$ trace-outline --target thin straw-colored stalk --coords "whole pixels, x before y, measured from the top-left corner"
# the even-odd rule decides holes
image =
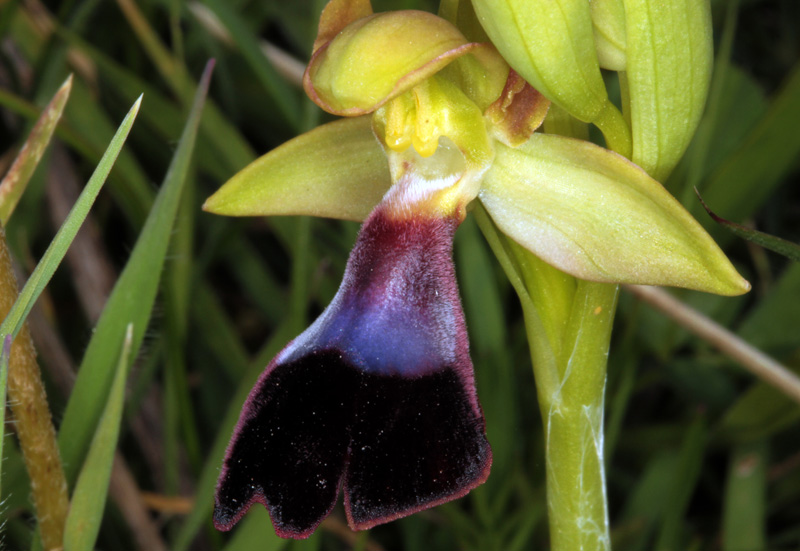
[[[661,288],[633,285],[626,285],[625,289],[665,314],[694,334],[711,344],[757,377],[772,385],[800,404],[800,378],[778,362],[706,316],[680,301]]]

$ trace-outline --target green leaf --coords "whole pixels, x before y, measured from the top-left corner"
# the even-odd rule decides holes
[[[652,549],[651,536],[658,519],[663,516],[668,503],[664,496],[670,493],[675,482],[679,461],[677,452],[670,450],[661,450],[655,455],[648,459],[648,463],[636,480],[632,488],[628,493],[625,505],[622,512],[620,524],[632,527],[634,533],[627,538],[635,541],[624,548],[640,551]]]
[[[0,224],[5,226],[27,185],[45,150],[60,119],[69,96],[72,83],[71,74],[62,85],[42,112],[37,122],[10,169],[0,184]]]
[[[797,297],[800,297],[800,264],[789,264],[775,285],[770,288],[769,293],[754,305],[748,316],[743,322],[738,331],[741,337],[756,347],[779,354],[794,350],[798,347],[797,330],[800,325],[800,309],[797,304]]]
[[[726,295],[746,293],[750,286],[736,271],[708,234],[664,188],[639,168],[620,156],[587,142],[553,135],[535,134],[527,144],[514,150],[496,143],[496,159],[485,176],[480,199],[501,230],[548,263],[579,278],[597,281],[679,286]]]
[[[662,497],[666,504],[664,510],[663,521],[655,549],[659,551],[673,551],[677,549],[684,549],[682,525],[686,517],[690,499],[694,492],[702,470],[702,464],[707,445],[708,432],[704,415],[698,415],[688,428],[680,450],[679,459],[672,483],[668,491]]]
[[[699,193],[695,190],[700,201],[703,207],[713,220],[740,237],[784,256],[796,262],[800,262],[800,245],[794,243],[781,238],[752,229],[730,221],[723,218],[714,213],[703,200]]]
[[[157,86],[125,67],[116,60],[75,35],[60,27],[55,28],[65,41],[90,57],[97,66],[99,73],[115,91],[117,95],[124,99],[128,97],[135,91],[142,91],[147,98],[147,109],[143,110],[141,122],[146,123],[155,130],[164,141],[172,141],[174,137],[183,127],[184,112],[179,106],[162,94]],[[255,155],[250,146],[232,124],[225,119],[218,109],[214,108],[212,103],[207,103],[201,123],[197,146],[197,163],[216,178],[222,179],[228,177],[231,171],[238,169],[254,159]],[[204,144],[206,151],[201,155]]]
[[[59,443],[68,482],[74,481],[87,449],[112,382],[113,372],[108,362],[120,348],[124,329],[129,322],[134,324],[132,355],[137,354],[152,310],[178,206],[183,188],[213,65],[209,63],[206,67],[188,120],[163,184],[130,257],[108,301],[83,358],[77,379],[65,411],[59,434]]]
[[[237,9],[229,2],[217,0],[202,0],[204,4],[217,15],[220,21],[227,29],[255,76],[274,103],[276,111],[286,118],[295,130],[299,132],[301,124],[299,103],[295,94],[263,54],[255,34]]]
[[[100,528],[103,516],[124,407],[125,397],[125,385],[129,368],[134,325],[128,324],[125,335],[114,378],[105,407],[80,474],[71,500],[69,513],[67,517],[64,536],[64,551],[91,551],[94,547]]]
[[[233,216],[279,215],[300,214],[362,221],[371,211],[391,185],[385,152],[372,134],[370,116],[349,119],[344,119],[324,125],[291,140],[256,160],[234,176],[205,202],[203,209],[214,213]]]
[[[80,228],[105,181],[126,139],[138,112],[141,102],[141,95],[128,113],[114,136],[86,186],[26,283],[4,321],[0,327],[0,335],[11,335],[16,336],[34,303],[52,276]]]
[[[73,84],[70,100],[65,109],[64,120],[80,138],[80,152],[92,163],[98,158],[114,129],[110,116],[104,111],[96,108],[97,101],[87,84],[77,78]],[[153,200],[152,182],[135,155],[127,149],[122,149],[115,163],[117,169],[109,176],[108,191],[123,210],[126,219],[137,229],[142,225]]]
[[[725,440],[740,443],[767,438],[786,430],[800,420],[800,409],[795,401],[784,393],[767,383],[760,381],[749,388],[726,412],[720,421],[719,432]],[[797,374],[800,370],[795,367],[793,371]]]
[[[656,179],[663,182],[678,162],[691,141],[703,111],[709,86],[713,59],[713,49],[710,7],[708,0],[693,0],[670,2],[655,0],[624,0],[627,35],[627,58],[626,77],[630,101],[630,116],[633,147],[631,159]]]

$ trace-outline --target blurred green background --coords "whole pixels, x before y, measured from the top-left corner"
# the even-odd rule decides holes
[[[214,486],[224,448],[246,393],[272,356],[321,312],[336,291],[358,224],[309,218],[227,219],[201,212],[202,201],[245,164],[288,139],[329,119],[303,95],[297,79],[309,55],[323,1],[169,0],[0,0],[0,174],[5,173],[41,109],[70,72],[76,76],[61,126],[6,230],[21,275],[30,272],[93,170],[119,122],[140,93],[145,97],[130,136],[86,224],[30,319],[56,426],[60,423],[77,368],[107,297],[126,263],[178,143],[200,73],[209,57],[217,60],[154,311],[132,371],[110,496],[97,545],[97,549],[295,550],[382,549],[489,550],[546,549],[548,542],[541,427],[522,317],[515,296],[470,217],[457,234],[455,255],[481,400],[495,459],[489,482],[463,499],[359,535],[347,529],[340,505],[310,540],[293,542],[276,539],[264,509],[257,505],[230,535],[216,532],[210,522]],[[613,542],[616,551],[718,550],[731,551],[800,550],[800,407],[656,311],[623,292],[612,343],[607,392],[606,455]],[[694,185],[717,214],[796,242],[800,240],[800,7],[798,0],[719,0],[712,3],[717,61],[706,113],[694,142],[666,185],[711,232],[754,288],[750,294],[732,299],[685,291],[674,294],[800,373],[800,266],[744,242],[713,225],[694,195]],[[11,425],[7,426],[0,519],[0,549],[30,549],[33,533],[29,485]],[[374,9],[437,9],[435,1],[374,1]]]

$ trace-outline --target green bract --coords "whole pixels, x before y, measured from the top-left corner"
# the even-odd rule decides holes
[[[430,14],[406,11],[375,15],[364,1],[333,0],[324,11],[315,50],[305,77],[305,88],[316,103],[333,114],[363,116],[325,125],[279,147],[240,172],[207,201],[205,210],[232,215],[304,214],[362,220],[409,165],[430,175],[433,183],[441,173],[457,182],[437,195],[440,211],[464,213],[466,204],[479,197],[499,228],[515,241],[558,269],[585,280],[678,286],[732,296],[750,289],[707,233],[652,176],[666,176],[684,150],[702,108],[705,87],[692,87],[682,71],[707,71],[707,13],[697,0],[682,5],[643,0],[624,0],[625,25],[621,23],[623,0],[598,0],[593,12],[587,0],[475,0],[476,14],[514,71],[487,44],[469,43],[452,23]],[[607,64],[627,66],[633,129],[633,158],[644,164],[644,170],[617,154],[586,141],[533,132],[542,124],[551,99],[572,116],[599,125],[612,145],[630,143],[629,126],[608,99],[597,60],[596,39]],[[680,44],[678,21],[688,22],[691,36]],[[452,0],[442,13],[464,14]],[[663,46],[675,59],[662,61],[659,52]],[[688,55],[697,46],[701,60]],[[553,51],[570,53],[552,57]]]

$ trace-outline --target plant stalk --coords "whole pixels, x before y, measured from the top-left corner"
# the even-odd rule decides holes
[[[539,372],[547,366],[535,361],[534,370],[545,435],[547,493],[552,551],[609,551],[610,545],[604,463],[604,400],[608,351],[619,286],[578,280],[571,312],[564,332],[560,355],[557,359],[558,376],[554,388],[540,382]],[[530,343],[539,342],[542,338],[532,334],[528,327]]]
[[[31,483],[32,495],[44,550],[61,549],[65,522],[69,505],[67,487],[60,457],[54,428],[32,340],[26,323],[14,340],[11,350],[8,375],[8,397],[20,446]],[[0,320],[6,317],[18,294],[17,282],[13,271],[4,231],[0,227]]]
[[[499,232],[481,206],[474,209],[477,221],[518,295],[523,309],[545,435],[547,494],[552,551],[610,551],[610,541],[604,469],[604,399],[608,351],[618,292],[618,285],[579,280],[550,266]]]

